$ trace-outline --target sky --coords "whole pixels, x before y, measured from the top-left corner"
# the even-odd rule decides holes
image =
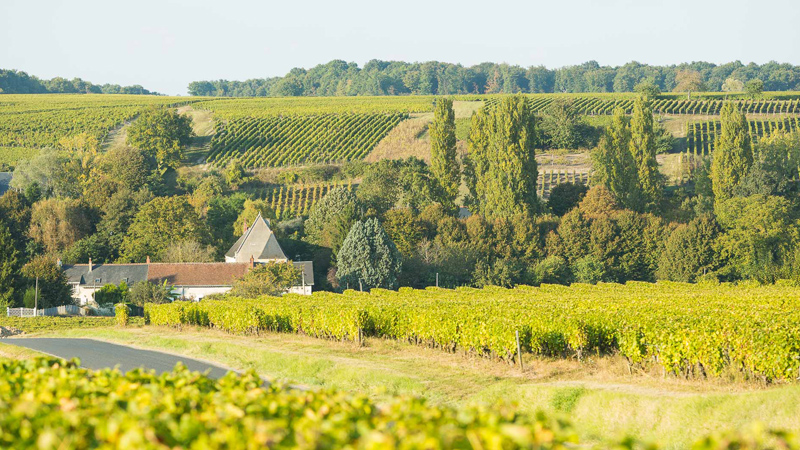
[[[763,63],[773,60],[800,65],[800,0],[551,0],[547,1],[467,0],[454,1],[296,0],[271,1],[219,0],[138,0],[121,2],[112,0],[0,0],[0,68],[22,70],[41,78],[78,77],[93,83],[138,84],[161,93],[185,95],[190,81],[219,79],[240,80],[284,75],[293,67],[309,68],[336,58],[364,65],[368,60],[439,61],[471,65],[486,61],[553,68],[596,60],[602,65],[621,65],[630,61],[659,65],[703,60],[715,63],[735,61]]]

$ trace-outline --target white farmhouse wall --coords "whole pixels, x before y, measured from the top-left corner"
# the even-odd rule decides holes
[[[178,296],[198,301],[209,295],[216,294],[225,294],[231,290],[231,286],[175,286],[172,293]]]

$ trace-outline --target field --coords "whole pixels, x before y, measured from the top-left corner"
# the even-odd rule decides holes
[[[85,133],[96,138],[102,142],[111,130],[139,114],[143,109],[153,105],[174,105],[187,102],[187,99],[176,97],[141,96],[125,95],[78,95],[45,94],[41,95],[3,95],[0,99],[0,164],[13,164],[20,160],[32,157],[43,147],[58,147],[61,139]]]
[[[520,358],[515,333],[519,333],[519,347],[523,352],[549,357],[582,359],[589,355],[617,353],[626,358],[631,367],[659,366],[663,373],[686,378],[731,378],[757,380],[767,383],[793,381],[800,377],[800,334],[798,311],[798,288],[787,286],[754,287],[727,285],[697,285],[661,282],[654,284],[632,282],[625,285],[608,284],[586,285],[475,289],[471,288],[415,290],[404,288],[397,292],[373,289],[372,294],[350,291],[344,294],[316,293],[311,297],[289,296],[252,301],[242,300],[148,306],[145,319],[155,325],[177,326],[194,325],[212,327],[234,333],[285,332],[342,340],[358,340],[364,334],[513,362]]]
[[[102,141],[123,124],[133,120],[145,108],[152,105],[191,105],[192,116],[202,115],[204,132],[190,153],[187,162],[191,164],[211,163],[222,168],[233,160],[240,160],[247,168],[279,167],[393,157],[412,154],[427,160],[427,137],[425,125],[430,119],[434,96],[362,97],[236,98],[162,97],[157,96],[44,94],[40,95],[4,95],[0,101],[0,164],[13,166],[17,161],[32,157],[43,147],[58,147],[63,138],[85,133]],[[630,112],[635,94],[600,94],[526,94],[534,111],[541,114],[556,98],[570,99],[581,114],[600,117],[610,114],[617,105]],[[657,114],[675,117],[705,117],[717,115],[725,94],[713,93],[693,93],[690,101],[682,95],[665,93],[654,102],[654,110]],[[748,114],[766,114],[793,117],[800,113],[800,95],[793,92],[764,94],[759,100],[734,98]],[[504,97],[499,95],[456,95],[457,134],[463,148],[468,134],[470,113],[484,103],[490,108]],[[702,151],[712,145],[702,124],[690,120],[688,152]]]
[[[327,114],[320,116],[276,116],[268,118],[245,118],[230,121],[221,128],[211,141],[212,151],[207,161],[223,167],[233,160],[238,160],[247,168],[286,166],[311,163],[343,162],[362,159],[399,123],[407,117],[404,113],[382,114]]]

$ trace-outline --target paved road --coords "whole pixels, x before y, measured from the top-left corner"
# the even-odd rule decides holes
[[[121,371],[125,372],[142,367],[155,370],[159,374],[172,370],[177,363],[181,362],[193,371],[205,372],[209,369],[209,376],[213,378],[219,378],[225,375],[229,370],[222,367],[182,356],[147,350],[142,350],[120,345],[90,339],[74,338],[10,338],[2,340],[2,343],[20,346],[66,359],[79,358],[83,367],[97,370],[118,366]]]

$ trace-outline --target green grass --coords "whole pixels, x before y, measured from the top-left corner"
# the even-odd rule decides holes
[[[368,394],[377,401],[398,394],[423,396],[436,403],[454,406],[495,402],[501,400],[517,402],[526,412],[541,410],[564,417],[573,422],[584,440],[596,441],[628,434],[666,444],[667,448],[686,448],[699,437],[718,430],[744,429],[756,421],[772,427],[800,430],[800,386],[792,384],[767,389],[753,384],[728,384],[710,381],[689,381],[646,374],[628,375],[620,358],[605,358],[589,363],[548,360],[528,360],[525,375],[507,364],[372,338],[365,347],[292,335],[267,334],[257,337],[233,336],[211,330],[185,329],[181,331],[163,328],[147,327],[126,329],[110,328],[59,331],[59,336],[90,337],[147,348],[168,351],[213,361],[238,369],[255,369],[261,376],[311,386],[326,387]]]

